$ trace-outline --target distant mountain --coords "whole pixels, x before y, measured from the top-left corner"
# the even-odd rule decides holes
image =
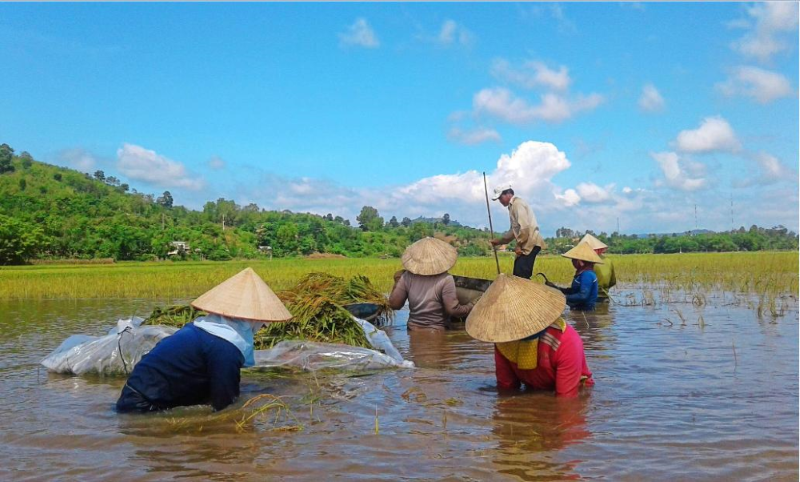
[[[420,217],[416,218],[411,221],[413,225],[413,223],[424,223],[433,224],[438,223],[443,224],[443,218],[428,217],[424,217],[420,216]],[[458,227],[462,227],[463,225],[457,221],[453,220],[449,220],[448,226]]]

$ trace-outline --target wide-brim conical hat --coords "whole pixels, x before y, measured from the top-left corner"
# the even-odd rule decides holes
[[[588,262],[602,264],[602,260],[588,244],[582,242],[562,255],[563,257],[580,260]]]
[[[252,268],[247,268],[208,291],[191,303],[194,308],[228,317],[244,319],[255,321],[270,322],[288,321],[293,317],[280,300],[264,281],[258,276]]]
[[[450,269],[455,265],[457,258],[457,251],[454,247],[443,241],[431,237],[427,237],[415,242],[406,249],[401,258],[403,266],[406,270],[418,275],[435,275],[443,273]]]
[[[588,233],[580,240],[580,243],[586,243],[594,250],[608,248],[608,246],[597,238],[592,235]]]
[[[505,274],[500,274],[475,305],[466,320],[466,331],[472,337],[482,341],[498,343],[520,340],[542,331],[558,319],[567,304],[562,293],[530,280]]]

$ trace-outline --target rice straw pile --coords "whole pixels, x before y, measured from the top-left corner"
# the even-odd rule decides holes
[[[375,288],[367,277],[360,275],[354,276],[349,280],[324,273],[310,273],[303,278],[291,289],[276,293],[294,317],[290,322],[269,323],[255,334],[254,343],[255,349],[267,349],[284,340],[298,340],[333,343],[339,343],[368,348],[372,348],[361,328],[343,306],[354,303],[372,303],[380,306],[379,315],[384,319],[391,319],[393,313],[385,296]],[[157,324],[180,327],[198,317],[206,314],[191,307],[178,305],[166,308],[156,308],[143,324]]]

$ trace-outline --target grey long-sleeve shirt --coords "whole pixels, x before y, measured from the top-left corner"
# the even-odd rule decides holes
[[[472,309],[473,304],[460,305],[456,293],[455,283],[452,275],[446,272],[438,275],[426,276],[405,272],[395,285],[389,298],[389,304],[394,309],[401,309],[408,299],[410,312],[408,323],[409,330],[422,329],[444,330],[450,316],[466,317]]]

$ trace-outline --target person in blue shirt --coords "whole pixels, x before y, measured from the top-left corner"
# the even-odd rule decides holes
[[[587,243],[583,242],[561,255],[572,260],[572,263],[576,270],[571,286],[568,288],[561,288],[548,281],[546,284],[551,287],[558,289],[565,294],[567,305],[574,310],[594,310],[598,295],[598,280],[594,270],[594,264],[602,264],[602,260]]]
[[[255,365],[253,345],[255,332],[268,322],[288,321],[293,317],[266,284],[250,267],[205,293],[193,302],[192,306],[210,314],[196,319],[160,342],[136,364],[126,383],[116,404],[118,413],[159,411],[181,406],[210,404],[215,411],[221,410],[235,402],[239,395],[240,368]]]

